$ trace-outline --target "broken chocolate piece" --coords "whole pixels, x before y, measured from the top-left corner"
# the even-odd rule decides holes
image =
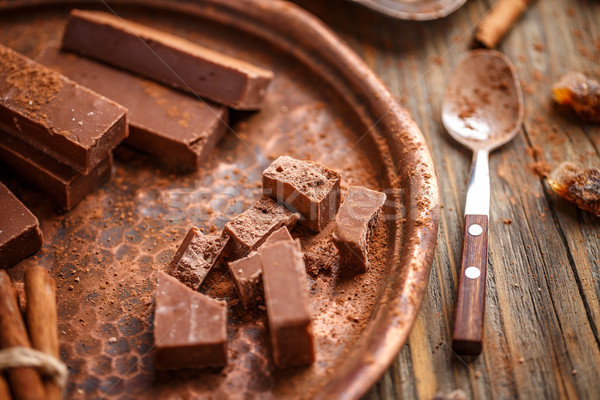
[[[589,122],[600,123],[600,82],[588,77],[582,73],[573,71],[562,76],[553,86],[553,98],[557,103],[571,107],[583,120]]]
[[[267,238],[275,231],[284,226],[290,230],[294,227],[300,216],[290,211],[286,208],[267,198],[263,198],[258,201],[250,208],[226,223],[224,231],[231,237],[226,252],[229,256],[236,259],[248,255],[251,251],[255,250],[264,243]]]
[[[336,226],[333,235],[334,242],[338,250],[340,257],[340,264],[344,267],[362,273],[367,271],[369,265],[368,256],[368,243],[383,205],[386,199],[386,194],[361,187],[354,186],[349,188],[348,194],[335,219]]]
[[[70,210],[99,186],[110,179],[113,162],[111,153],[86,175],[82,175],[69,167],[56,161],[55,159],[9,135],[0,134],[0,159],[25,179],[44,191],[63,210]]]
[[[310,311],[308,305],[306,274],[302,253],[299,241],[284,241],[264,246],[261,250],[260,255],[262,262],[263,282],[274,362],[280,368],[308,365],[314,361],[314,353]]]
[[[549,175],[548,182],[553,190],[563,198],[575,204],[580,208],[600,217],[600,170],[596,169],[584,169],[573,163],[568,162],[564,162]]]
[[[43,241],[37,218],[11,193],[7,187],[0,183],[0,268],[5,268],[10,267],[30,255],[36,252],[42,247]]]
[[[298,222],[314,231],[320,231],[334,218],[340,204],[340,175],[336,172],[319,164],[314,162],[298,160],[287,156],[281,156],[272,163],[263,173],[263,195],[270,197],[287,206],[291,209],[300,213],[303,218]]]
[[[154,321],[154,333],[157,369],[167,369],[221,367],[227,365],[227,307],[226,302],[213,299],[203,294],[193,291],[172,277],[158,270],[156,292],[156,305]]]
[[[64,48],[98,59],[122,68],[231,107],[235,109],[246,110],[259,109],[262,105],[268,86],[273,77],[272,72],[249,63],[203,47],[180,37],[102,12],[95,11],[73,10],[70,14],[62,41]]]
[[[250,308],[258,299],[262,293],[262,275],[260,255],[261,248],[270,244],[282,241],[292,241],[293,239],[287,228],[283,226],[269,236],[265,242],[257,251],[252,253],[246,257],[240,259],[229,263],[229,270],[231,274],[237,294],[245,309]]]
[[[54,70],[33,61],[6,47],[0,45],[0,129],[4,128],[4,134],[16,135],[23,141],[83,174],[87,174],[108,156],[109,152],[115,148],[127,135],[126,109],[111,101],[68,79]]]
[[[128,109],[129,137],[123,142],[132,147],[151,154],[168,163],[195,170],[201,166],[227,129],[228,115],[227,107],[201,100],[119,69],[114,68],[71,53],[62,52],[55,44],[46,47],[38,59],[39,62],[55,69],[75,81],[119,103]]]
[[[194,290],[198,290],[202,284],[208,273],[214,265],[227,243],[228,237],[221,235],[204,235],[196,226],[191,227],[175,255],[170,264],[170,274]]]

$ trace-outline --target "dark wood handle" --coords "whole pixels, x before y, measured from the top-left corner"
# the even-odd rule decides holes
[[[483,327],[485,305],[485,285],[486,277],[488,238],[488,217],[484,215],[465,215],[465,222],[460,273],[454,326],[453,343],[452,347],[455,352],[462,355],[480,355],[482,347]]]

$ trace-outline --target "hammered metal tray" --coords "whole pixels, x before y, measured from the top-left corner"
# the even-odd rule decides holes
[[[60,352],[70,369],[66,398],[262,398],[358,398],[375,383],[405,342],[417,314],[428,281],[438,226],[438,190],[432,160],[418,127],[377,78],[353,52],[316,18],[288,2],[265,0],[154,1],[110,1],[109,8],[121,16],[159,28],[271,69],[276,73],[264,110],[257,113],[233,113],[230,131],[202,170],[196,173],[182,173],[153,161],[150,157],[125,148],[117,149],[113,179],[67,214],[59,214],[34,188],[22,183],[3,167],[0,176],[39,217],[46,242],[43,251],[8,270],[14,280],[22,280],[23,267],[34,262],[46,266],[57,280]],[[165,267],[190,225],[197,225],[205,231],[219,231],[228,219],[249,206],[260,196],[260,174],[272,158],[283,154],[319,161],[341,172],[344,186],[361,185],[386,191],[388,198],[384,222],[379,224],[372,245],[372,269],[366,274],[348,277],[338,275],[337,267],[310,278],[311,308],[314,315],[317,361],[310,367],[278,372],[271,363],[264,308],[246,312],[237,303],[225,265],[218,265],[202,290],[212,296],[229,299],[229,364],[222,370],[159,372],[154,369],[152,324],[155,271]],[[108,10],[104,2],[36,1],[0,1],[0,42],[34,58],[49,40],[59,40],[69,11],[73,6]],[[319,245],[331,229],[316,237],[297,228],[294,233],[307,249]]]

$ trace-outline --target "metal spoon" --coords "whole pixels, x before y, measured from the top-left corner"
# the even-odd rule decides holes
[[[449,134],[460,143],[473,151],[473,162],[467,191],[461,265],[453,337],[453,348],[457,353],[467,355],[479,355],[482,348],[483,327],[485,304],[485,288],[487,257],[488,223],[490,200],[490,186],[488,157],[489,153],[512,139],[520,129],[523,117],[523,103],[520,85],[514,67],[509,59],[501,53],[493,50],[475,50],[469,52],[456,66],[445,96],[442,108],[442,121]]]

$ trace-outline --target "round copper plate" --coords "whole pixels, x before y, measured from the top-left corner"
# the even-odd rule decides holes
[[[124,147],[117,150],[113,179],[67,214],[57,214],[43,196],[2,168],[0,176],[39,217],[45,239],[43,251],[8,271],[14,280],[21,280],[23,266],[35,262],[48,267],[57,281],[61,356],[71,370],[67,391],[67,398],[357,398],[366,392],[390,364],[406,340],[420,306],[429,277],[438,226],[438,188],[432,160],[419,128],[368,67],[319,20],[291,3],[267,0],[211,0],[192,2],[112,1],[109,8],[119,15],[162,29],[273,70],[276,75],[263,110],[257,113],[233,113],[230,132],[199,173],[180,173]],[[379,223],[370,247],[372,267],[366,274],[351,276],[339,274],[337,266],[309,278],[317,357],[312,367],[278,371],[272,365],[264,307],[246,313],[237,303],[224,265],[218,265],[200,291],[229,300],[229,363],[223,370],[155,371],[152,330],[154,271],[165,267],[191,224],[206,231],[220,231],[227,219],[251,205],[260,195],[260,175],[271,159],[282,154],[319,161],[341,172],[344,188],[359,184],[388,193],[384,219]],[[34,58],[49,40],[59,40],[72,3],[57,1],[1,2],[0,42]],[[317,237],[299,228],[293,231],[307,249],[318,247],[331,231],[330,226]],[[96,1],[76,5],[107,10],[107,5]]]
[[[443,18],[456,10],[464,4],[467,0],[351,0],[380,13],[394,18],[406,20],[418,20],[422,21]]]

